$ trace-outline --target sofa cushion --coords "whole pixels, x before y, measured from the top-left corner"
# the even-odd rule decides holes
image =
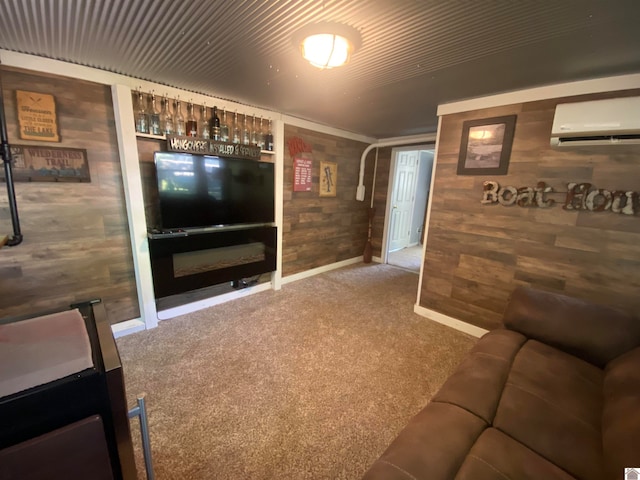
[[[444,403],[432,402],[414,417],[365,475],[362,479],[409,480],[449,480],[453,478],[463,462],[468,451],[487,425],[482,419],[459,407]]]
[[[522,334],[504,329],[489,332],[479,340],[455,371],[446,381],[437,394],[433,397],[433,401],[449,403],[462,407],[480,417],[490,425],[493,421],[498,403],[508,376],[515,356],[526,339]],[[469,391],[473,391],[473,395],[469,395]]]
[[[621,478],[625,467],[640,467],[640,348],[637,348],[612,361],[606,368],[603,388],[604,402],[602,421],[603,445],[607,478]]]
[[[508,328],[522,333],[526,336],[554,346],[588,361],[602,368],[612,359],[640,345],[640,323],[630,315],[606,306],[596,305],[583,300],[525,287],[517,287],[512,294],[503,318],[504,325]]]
[[[494,428],[488,428],[481,435],[472,448],[455,478],[457,480],[502,480],[507,479],[530,480],[571,480],[575,479],[563,470],[515,440]]]
[[[603,371],[590,363],[534,340],[530,340],[525,343],[516,356],[497,410],[494,426],[574,476],[587,480],[601,479],[603,474],[601,432]]]

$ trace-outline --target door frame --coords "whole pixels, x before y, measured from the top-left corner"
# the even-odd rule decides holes
[[[435,150],[435,143],[427,143],[409,146],[396,147],[392,148],[389,175],[389,181],[387,186],[387,190],[385,212],[383,233],[381,253],[381,263],[385,264],[388,263],[389,234],[390,230],[392,196],[393,188],[396,178],[396,170],[398,153],[404,151],[412,151]],[[432,177],[435,166],[435,160],[432,167]]]

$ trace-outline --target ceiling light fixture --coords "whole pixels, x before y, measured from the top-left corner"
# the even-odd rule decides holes
[[[294,45],[301,50],[302,56],[314,66],[321,69],[328,69],[341,66],[347,63],[354,52],[360,47],[361,41],[359,32],[354,28],[343,24],[330,22],[322,22],[305,26],[294,34]]]

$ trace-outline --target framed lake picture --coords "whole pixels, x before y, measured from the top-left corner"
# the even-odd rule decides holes
[[[457,171],[457,175],[503,175],[507,174],[516,121],[516,115],[505,116],[466,121],[464,122]]]

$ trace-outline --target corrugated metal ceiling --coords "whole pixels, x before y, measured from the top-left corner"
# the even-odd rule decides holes
[[[220,0],[1,0],[0,5],[0,48],[73,62],[250,104],[376,137],[385,137],[436,130],[435,109],[438,103],[543,84],[640,71],[640,35],[636,29],[640,19],[640,3],[636,0],[555,0],[400,1],[360,0],[264,0],[242,1]],[[291,40],[294,32],[308,23],[325,20],[345,23],[360,30],[363,45],[345,68],[320,71],[303,62]]]

